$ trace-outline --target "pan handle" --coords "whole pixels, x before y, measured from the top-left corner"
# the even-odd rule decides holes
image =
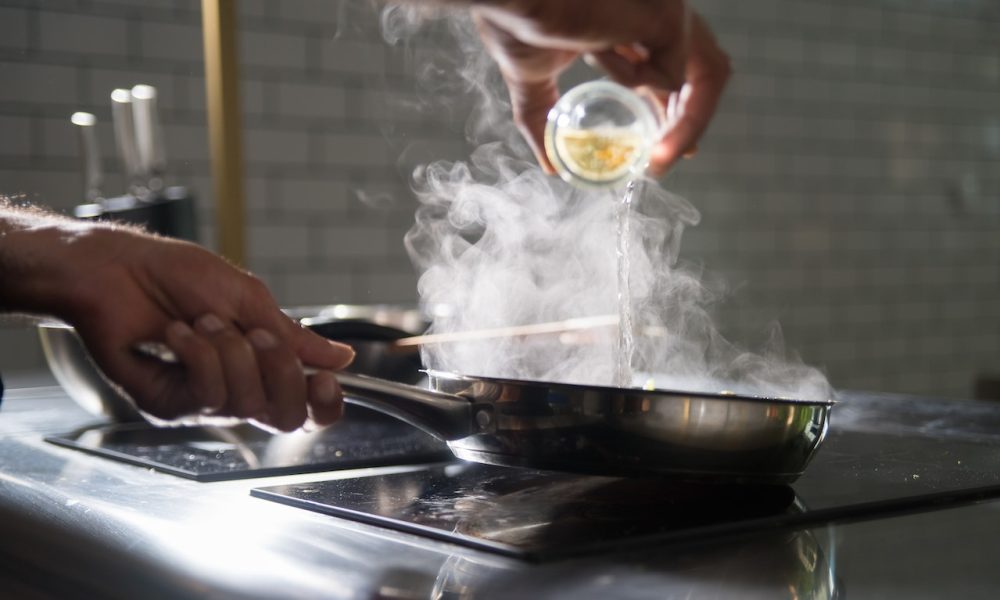
[[[458,440],[479,432],[473,403],[463,397],[404,384],[356,374],[338,373],[337,377],[344,392],[344,400],[394,417],[420,429],[433,436],[444,441]]]

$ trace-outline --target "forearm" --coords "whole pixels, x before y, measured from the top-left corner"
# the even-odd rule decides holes
[[[75,249],[74,244],[100,226],[69,219],[34,208],[16,207],[0,199],[0,312],[23,312],[64,316],[72,294],[71,281],[66,277],[69,260]]]

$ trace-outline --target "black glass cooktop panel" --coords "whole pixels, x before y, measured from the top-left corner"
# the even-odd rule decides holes
[[[143,423],[101,425],[46,438],[49,442],[109,458],[200,481],[216,481],[378,466],[434,462],[453,458],[447,446],[424,433],[393,418],[357,406],[347,405],[343,419],[329,428],[313,433],[299,432],[275,435],[249,425],[230,427],[207,427],[197,426],[162,428]]]
[[[366,522],[522,558],[544,559],[618,548],[639,543],[659,542],[853,518],[863,518],[950,505],[1000,496],[1000,446],[929,437],[880,435],[860,432],[843,432],[830,437],[804,476],[791,487],[755,487],[698,485],[660,479],[608,478],[458,463],[402,473],[253,489],[254,496],[331,515]]]
[[[710,530],[726,519],[752,521],[796,511],[794,492],[789,486],[709,486],[652,479],[586,476],[458,462],[402,473],[254,489],[251,495],[320,512],[519,557],[542,558],[559,554],[593,551],[669,532]]]

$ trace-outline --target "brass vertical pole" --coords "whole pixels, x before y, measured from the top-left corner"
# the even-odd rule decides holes
[[[220,253],[234,263],[241,265],[245,264],[245,224],[243,179],[242,128],[237,56],[236,0],[202,0],[202,10],[208,123],[214,194],[215,193],[217,242]]]

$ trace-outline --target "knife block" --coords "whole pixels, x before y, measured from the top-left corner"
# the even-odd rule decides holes
[[[194,196],[187,188],[175,185],[147,198],[139,198],[130,194],[104,200],[99,203],[78,205],[74,209],[74,214],[77,218],[126,223],[139,226],[150,232],[170,237],[182,239],[198,243],[198,238]]]

